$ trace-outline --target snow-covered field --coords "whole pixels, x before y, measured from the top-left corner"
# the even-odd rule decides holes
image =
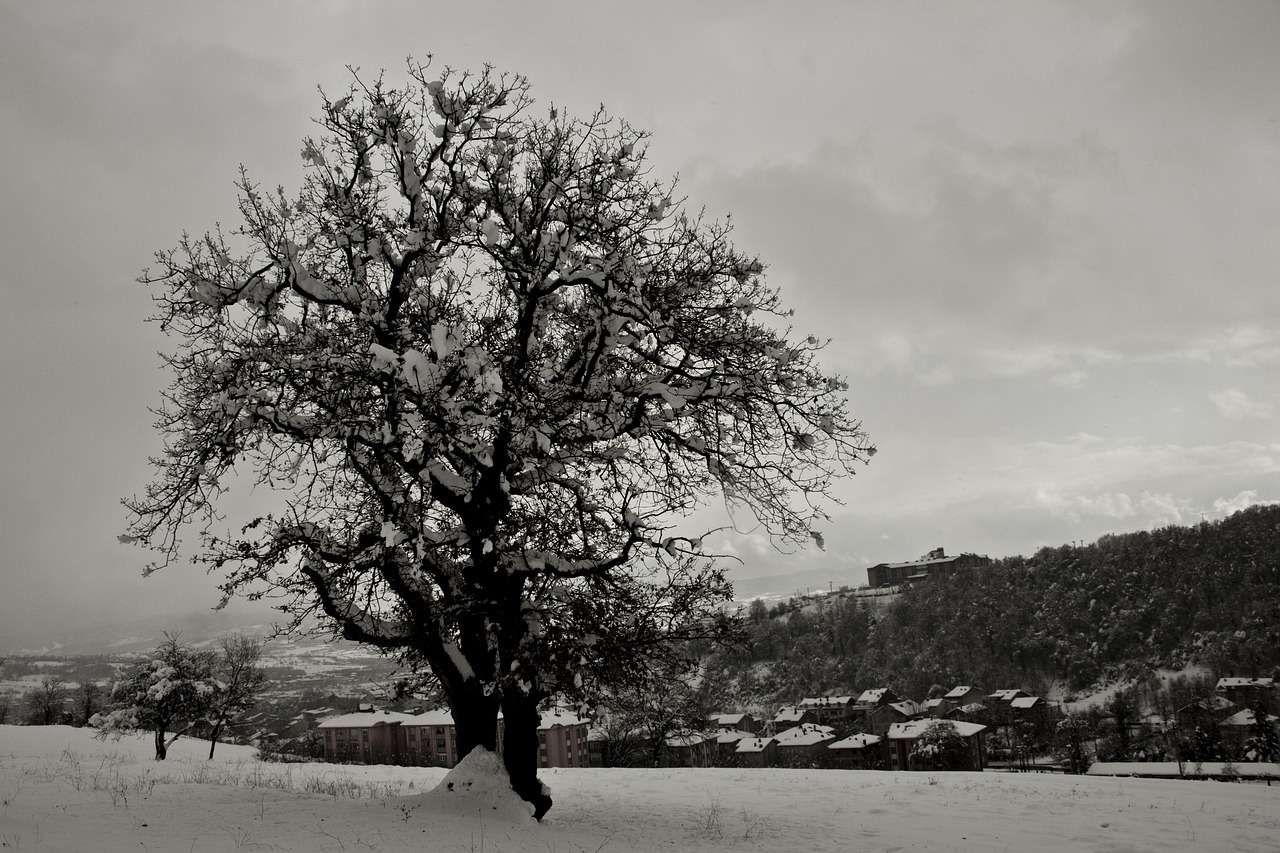
[[[761,770],[555,770],[544,773],[557,804],[542,825],[520,815],[522,803],[493,791],[491,776],[454,770],[455,790],[474,782],[468,793],[432,790],[446,775],[441,769],[262,764],[250,748],[220,745],[213,762],[202,760],[208,745],[179,739],[166,762],[154,763],[147,739],[98,742],[86,729],[0,726],[0,850],[155,853],[248,850],[317,851],[546,851],[553,853],[672,850],[865,851],[1280,851],[1280,785],[1073,777],[1043,775]]]

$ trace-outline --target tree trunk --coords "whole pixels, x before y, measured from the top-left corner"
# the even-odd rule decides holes
[[[497,723],[499,703],[495,696],[485,696],[480,690],[448,690],[449,704],[454,718],[457,753],[459,761],[477,747],[497,753]]]
[[[534,818],[540,821],[552,806],[552,800],[537,776],[539,748],[538,731],[540,723],[536,700],[529,696],[514,692],[503,697],[502,706],[505,727],[504,732],[503,760],[513,789],[517,795],[534,806]]]
[[[155,749],[156,751],[155,760],[162,761],[166,759],[167,753],[167,745],[165,739],[165,729],[159,726],[154,733]]]
[[[222,728],[224,724],[220,720],[213,728],[209,736],[210,748],[208,757],[209,761],[213,759],[216,746]]]

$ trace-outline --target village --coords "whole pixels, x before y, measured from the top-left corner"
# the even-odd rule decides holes
[[[1000,770],[1084,771],[1063,755],[1070,745],[1059,735],[1068,714],[1058,705],[1019,689],[1002,689],[986,695],[975,686],[961,685],[940,696],[919,702],[902,698],[886,687],[868,689],[857,695],[808,697],[765,718],[741,711],[710,714],[703,729],[666,732],[657,755],[658,767],[776,767],[903,770]],[[1093,716],[1123,730],[1119,736],[1138,763],[1162,761],[1170,756],[1176,736],[1202,737],[1209,726],[1217,732],[1217,751],[1225,758],[1246,763],[1268,757],[1251,753],[1251,745],[1277,737],[1278,718],[1265,710],[1275,706],[1275,678],[1226,677],[1218,681],[1213,695],[1176,709],[1172,715],[1134,714],[1118,721],[1097,708]],[[378,709],[367,703],[355,712],[323,717],[328,708],[305,712],[321,735],[326,761],[453,767],[459,759],[453,716],[446,709],[413,713]],[[539,732],[539,767],[653,766],[647,751],[623,750],[622,740],[586,718],[561,708],[544,711]],[[1139,766],[1131,774],[1143,775]]]

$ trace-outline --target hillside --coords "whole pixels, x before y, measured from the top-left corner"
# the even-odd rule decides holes
[[[1255,506],[1217,522],[1108,536],[1083,547],[1045,548],[1030,557],[1003,558],[986,568],[964,569],[908,587],[889,604],[877,608],[850,594],[790,602],[770,609],[758,601],[748,609],[748,643],[742,648],[713,655],[710,669],[722,685],[725,700],[742,705],[771,705],[814,694],[855,692],[869,686],[891,685],[904,695],[923,699],[932,687],[974,683],[985,687],[1022,686],[1041,693],[1080,691],[1096,683],[1196,663],[1215,675],[1270,674],[1280,663],[1280,506]]]

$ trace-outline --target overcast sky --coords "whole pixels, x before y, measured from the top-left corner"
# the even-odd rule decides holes
[[[145,552],[116,543],[126,521],[119,499],[144,488],[159,442],[148,411],[164,382],[146,289],[134,282],[155,251],[235,218],[236,165],[267,186],[297,187],[319,93],[344,89],[349,64],[399,80],[407,55],[462,69],[491,65],[528,76],[538,102],[582,115],[600,104],[651,133],[656,175],[678,175],[691,203],[718,217],[732,212],[737,246],[760,255],[794,311],[796,332],[832,338],[825,364],[849,378],[851,406],[881,450],[870,466],[841,486],[825,550],[781,555],[750,530],[723,543],[742,557],[738,578],[822,568],[839,580],[875,562],[911,559],[934,547],[1004,556],[1107,534],[1216,519],[1252,503],[1280,501],[1280,232],[1280,4],[1271,2],[595,3],[329,2],[302,3],[0,2],[0,633],[0,647],[14,634],[215,604],[215,581],[183,565],[142,580]]]

